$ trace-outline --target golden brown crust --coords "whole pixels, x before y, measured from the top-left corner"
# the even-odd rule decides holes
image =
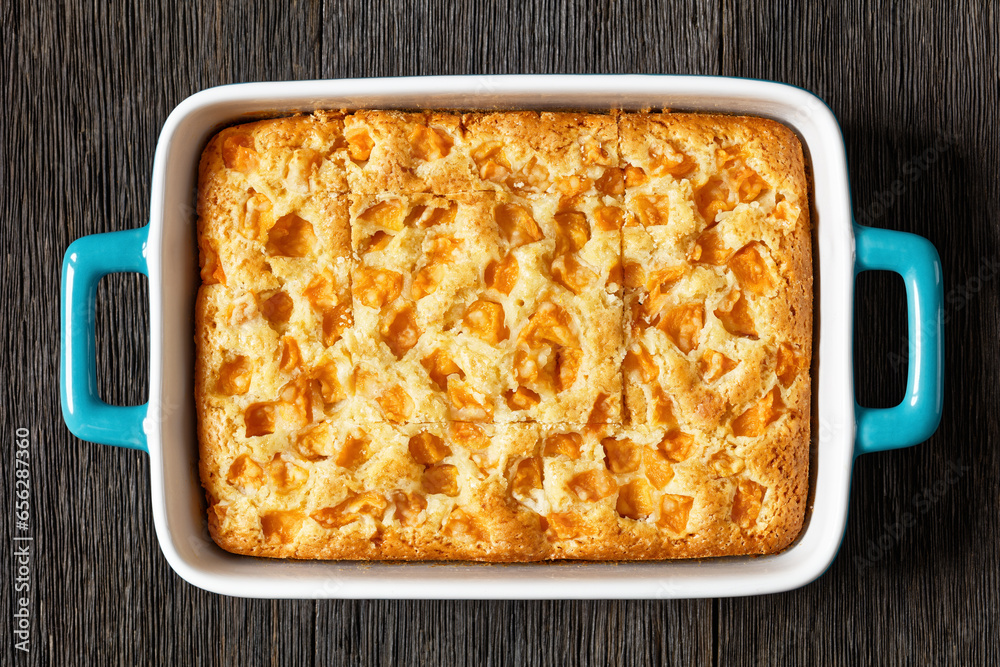
[[[209,499],[209,531],[220,546],[235,553],[284,558],[521,561],[554,559],[629,560],[773,553],[787,547],[802,528],[808,482],[813,267],[802,149],[789,129],[765,119],[689,114],[478,113],[366,111],[320,113],[227,128],[209,142],[200,165],[198,238],[203,280],[196,303],[196,392],[201,479]]]

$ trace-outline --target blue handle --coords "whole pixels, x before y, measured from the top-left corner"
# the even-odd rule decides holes
[[[911,234],[862,226],[855,224],[856,253],[855,274],[870,270],[888,270],[900,274],[905,282],[908,310],[909,349],[907,387],[903,401],[895,407],[884,409],[865,408],[855,403],[857,429],[855,455],[911,446],[928,439],[938,427],[943,410],[943,291],[941,262],[935,247],[925,238]]]
[[[61,375],[61,400],[64,419],[70,431],[79,438],[93,442],[148,451],[146,434],[143,423],[148,411],[148,404],[125,407],[108,405],[98,396],[94,325],[97,286],[101,278],[111,273],[136,272],[148,275],[146,256],[148,225],[139,229],[86,236],[70,244],[64,257],[62,279]]]

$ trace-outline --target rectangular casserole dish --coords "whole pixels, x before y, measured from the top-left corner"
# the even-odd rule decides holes
[[[223,594],[267,598],[684,598],[763,594],[796,588],[818,577],[834,558],[845,528],[852,461],[857,454],[915,444],[931,436],[939,421],[942,403],[942,287],[937,251],[922,237],[853,225],[844,145],[836,119],[822,101],[804,90],[768,82],[712,77],[666,76],[515,76],[439,77],[244,84],[209,89],[186,99],[169,115],[161,133],[154,162],[149,225],[138,229],[85,237],[71,244],[64,261],[61,385],[64,417],[71,431],[82,439],[145,450],[150,453],[153,517],[161,548],[174,569],[194,585]],[[514,565],[279,561],[238,556],[224,552],[209,538],[199,478],[193,390],[193,304],[198,285],[194,200],[198,160],[208,136],[228,124],[273,115],[341,108],[573,109],[592,110],[659,108],[765,116],[783,122],[800,136],[811,172],[815,266],[814,399],[810,505],[802,534],[787,550],[771,556],[632,563],[535,563]],[[900,406],[883,410],[864,409],[853,401],[852,322],[854,275],[869,269],[891,270],[902,274],[907,288],[910,340],[907,392]],[[96,285],[104,274],[130,271],[148,274],[151,316],[149,403],[131,407],[108,406],[97,398],[93,324]]]

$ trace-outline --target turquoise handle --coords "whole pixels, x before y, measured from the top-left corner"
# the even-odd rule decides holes
[[[148,230],[147,226],[138,229],[86,236],[73,242],[66,251],[63,264],[62,282],[61,371],[60,381],[63,417],[70,431],[79,438],[93,442],[148,451],[146,434],[143,423],[148,411],[148,404],[125,407],[108,405],[98,396],[94,325],[97,286],[101,278],[111,273],[136,272],[148,275],[146,256]]]
[[[866,453],[912,446],[929,438],[938,427],[943,410],[943,319],[943,291],[941,262],[935,247],[925,238],[911,234],[862,226],[854,224],[856,247],[855,275],[870,270],[887,270],[901,274],[906,287],[908,310],[909,351],[907,386],[903,401],[895,407],[884,409],[865,408],[855,403],[857,429],[856,433],[855,456]]]

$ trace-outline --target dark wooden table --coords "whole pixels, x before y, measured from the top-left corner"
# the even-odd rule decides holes
[[[0,222],[3,238],[0,378],[2,435],[0,601],[3,664],[30,662],[50,664],[615,664],[982,664],[997,660],[1000,574],[997,284],[1000,273],[1000,139],[998,105],[1000,14],[996,3],[821,3],[806,11],[793,1],[768,7],[730,0],[647,7],[635,2],[485,2],[451,7],[425,2],[392,4],[324,1],[151,3],[139,6],[121,0],[59,4],[26,0],[0,9],[0,60],[5,110],[0,116]],[[172,572],[159,551],[150,510],[149,461],[145,454],[80,442],[64,428],[57,395],[60,262],[68,243],[84,234],[133,228],[147,221],[151,165],[159,129],[170,110],[189,94],[213,85],[241,81],[437,74],[546,72],[675,73],[722,74],[778,80],[807,88],[827,101],[843,124],[857,216],[870,225],[919,233],[935,242],[943,259],[947,299],[946,412],[936,436],[914,449],[862,457],[855,466],[851,516],[839,558],[819,580],[795,592],[758,598],[657,602],[476,602],[280,601],[229,599],[195,589]],[[861,403],[884,407],[899,400],[905,381],[906,330],[903,285],[895,276],[865,274],[858,282],[855,371]],[[99,369],[105,398],[120,405],[145,401],[148,364],[146,284],[135,276],[115,276],[102,283],[98,316]],[[31,461],[30,653],[16,652],[13,615],[17,608],[14,507],[16,434],[27,428]],[[964,471],[954,483],[943,482],[950,465]]]

